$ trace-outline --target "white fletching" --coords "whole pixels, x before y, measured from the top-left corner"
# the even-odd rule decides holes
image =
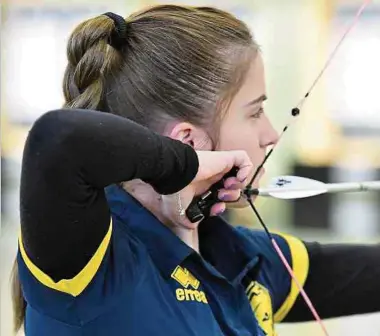
[[[319,181],[307,178],[295,176],[280,176],[272,179],[269,184],[267,191],[270,196],[283,199],[290,199],[303,198],[310,197],[325,193],[327,191],[324,183]]]

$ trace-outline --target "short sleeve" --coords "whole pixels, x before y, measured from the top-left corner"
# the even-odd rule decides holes
[[[248,229],[244,227],[238,227],[239,231],[243,233],[248,240],[252,243],[262,256],[262,261],[258,277],[261,284],[269,290],[272,302],[272,306],[275,323],[281,322],[286,316],[294,304],[299,294],[298,288],[295,282],[290,276],[274,247],[264,231]],[[303,286],[307,278],[309,269],[309,258],[307,250],[303,242],[299,239],[290,235],[279,233],[272,233],[273,237],[280,248],[299,282]]]
[[[105,257],[111,241],[113,224],[111,219],[108,231],[97,249],[93,254],[86,265],[73,277],[66,279],[62,279],[58,281],[54,281],[49,275],[44,272],[37,266],[33,262],[29,257],[24,247],[21,233],[19,237],[19,242],[20,262],[22,261],[26,268],[40,284],[56,291],[68,294],[73,297],[79,296],[89,285],[97,273]]]

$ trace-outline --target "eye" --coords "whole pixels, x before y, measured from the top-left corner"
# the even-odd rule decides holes
[[[251,117],[256,119],[260,119],[260,118],[264,112],[264,111],[263,107],[259,107],[261,108],[253,114],[252,113]]]

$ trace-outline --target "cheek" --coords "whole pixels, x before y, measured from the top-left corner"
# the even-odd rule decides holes
[[[258,135],[258,131],[252,125],[252,121],[247,120],[244,122],[240,123],[240,125],[235,125],[231,123],[224,125],[221,131],[220,136],[218,150],[245,150],[253,162],[257,161],[257,157],[261,157],[262,149],[260,148],[260,144]]]
[[[198,136],[197,135],[197,140],[195,141],[194,146],[195,150],[204,150],[209,151],[213,149],[213,142],[210,137],[207,133],[205,133]]]

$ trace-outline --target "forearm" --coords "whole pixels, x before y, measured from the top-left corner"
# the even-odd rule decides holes
[[[25,146],[23,158],[20,191],[20,209],[23,244],[30,258],[43,270],[56,280],[71,277],[79,272],[99,245],[108,230],[110,223],[110,216],[103,188],[110,184],[138,178],[148,182],[160,193],[173,193],[182,189],[195,177],[198,167],[197,155],[191,147],[157,134],[129,120],[106,113],[84,110],[60,110],[47,113],[38,120],[31,129]]]
[[[101,188],[114,183],[138,178],[149,182],[162,193],[173,193],[185,187],[196,175],[198,165],[196,153],[192,148],[177,141],[157,134],[150,130],[127,119],[106,113],[86,110],[58,110],[47,113],[36,122],[31,131],[25,155],[33,156],[33,160],[43,159],[43,169],[50,172],[53,168],[55,174],[62,172],[63,176],[69,173],[64,164],[74,165],[80,169],[85,181],[94,187]]]

